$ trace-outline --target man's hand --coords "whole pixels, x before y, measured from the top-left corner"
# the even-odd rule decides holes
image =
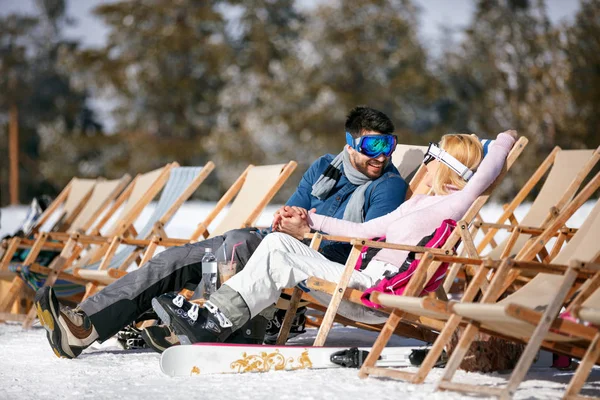
[[[301,218],[297,215],[293,215],[295,216],[283,218],[280,223],[277,230],[279,232],[285,233],[289,235],[294,237],[299,240],[303,240],[306,233],[310,233],[310,228],[306,220]]]
[[[305,209],[300,207],[284,206],[278,210],[275,214],[272,226],[273,231],[285,233],[298,239],[299,240],[303,240],[305,234],[310,232],[310,228],[308,224],[308,211]]]
[[[273,230],[277,230],[280,223],[283,218],[288,218],[292,217],[297,214],[301,218],[306,219],[307,212],[304,208],[295,206],[283,206],[274,213],[274,218],[271,226]]]
[[[277,210],[274,214],[274,218],[271,225],[273,231],[277,230],[283,216],[287,211],[285,210],[289,207],[287,206],[282,206],[281,208]]]

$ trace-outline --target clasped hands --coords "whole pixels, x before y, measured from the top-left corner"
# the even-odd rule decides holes
[[[294,237],[299,240],[303,240],[306,233],[310,233],[310,229],[308,221],[308,217],[309,211],[301,207],[293,206],[284,206],[275,212],[272,224],[272,230],[275,232],[282,232]],[[314,212],[315,208],[310,211]]]

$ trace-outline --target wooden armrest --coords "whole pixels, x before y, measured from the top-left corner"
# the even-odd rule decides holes
[[[65,244],[61,242],[50,242],[46,241],[41,247],[41,250],[62,250],[65,246]],[[21,249],[28,249],[32,247],[35,242],[36,241],[31,241],[27,239],[28,240],[22,240],[17,247]]]
[[[388,249],[401,250],[409,251],[417,253],[430,253],[436,255],[442,255],[451,256],[456,254],[453,250],[449,250],[434,248],[430,248],[422,246],[416,246],[374,241],[366,239],[352,239],[349,244],[356,245],[361,245],[370,247],[383,249],[384,248]]]
[[[76,284],[83,285],[90,283],[94,283],[99,284],[98,282],[87,280],[89,279],[84,279],[73,274],[65,271],[60,271],[57,278],[67,280]],[[29,270],[33,272],[49,275],[53,273],[57,273],[57,271],[47,267],[38,264],[34,264],[29,266]]]
[[[516,229],[520,229],[522,233],[527,234],[538,235],[544,232],[543,228],[521,225],[502,224],[483,222],[478,221],[474,223],[480,227],[492,228],[497,229],[504,229],[510,232]],[[576,233],[577,229],[575,228],[570,228],[564,227],[559,230],[555,234],[562,233],[568,236],[572,236]]]
[[[383,248],[408,251],[419,253],[424,253],[428,252],[435,255],[444,255],[451,256],[457,254],[452,250],[447,250],[434,248],[430,248],[422,246],[416,246],[374,241],[369,239],[364,239],[341,236],[325,235],[321,235],[323,240],[327,240],[341,242],[346,242],[352,245],[361,245],[370,247],[383,249]],[[312,239],[315,235],[312,233],[303,235],[305,239]]]
[[[350,243],[354,238],[353,237],[341,236],[337,236],[331,235],[321,234],[322,239],[325,240],[344,242]],[[315,233],[308,233],[304,235],[304,239],[313,239],[315,235]]]
[[[127,274],[127,272],[119,270],[112,268],[103,271],[83,269],[81,268],[76,268],[73,272],[74,276],[88,280],[94,281],[95,284],[107,285],[113,282],[123,276]]]
[[[333,294],[336,288],[337,284],[326,280],[314,277],[307,278],[306,284],[308,288],[314,290],[330,294]],[[358,304],[362,304],[361,300],[362,292],[356,289],[346,288],[344,293],[343,298]]]
[[[91,236],[93,235],[87,235],[75,234],[71,236],[72,239],[85,244],[110,244],[114,238],[115,237],[107,237],[99,235]]]
[[[522,270],[528,273],[534,272],[535,273],[546,273],[563,275],[569,268],[574,268],[577,272],[578,277],[585,278],[591,278],[600,271],[600,263],[571,261],[569,265],[544,263],[535,261],[521,261],[509,260],[508,264],[510,268]],[[500,266],[500,262],[488,262],[487,267],[494,269]]]

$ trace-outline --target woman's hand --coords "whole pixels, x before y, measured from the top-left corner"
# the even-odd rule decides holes
[[[508,130],[503,132],[501,132],[510,136],[514,139],[516,140],[518,138],[518,134],[516,130]]]

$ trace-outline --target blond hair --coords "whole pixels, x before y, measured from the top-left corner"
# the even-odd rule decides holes
[[[443,136],[439,144],[440,147],[470,169],[474,171],[479,165],[483,157],[483,147],[476,135],[462,134],[448,134]],[[440,162],[432,185],[433,189],[436,194],[444,195],[449,193],[448,186],[461,190],[465,186],[467,182],[447,166]]]

